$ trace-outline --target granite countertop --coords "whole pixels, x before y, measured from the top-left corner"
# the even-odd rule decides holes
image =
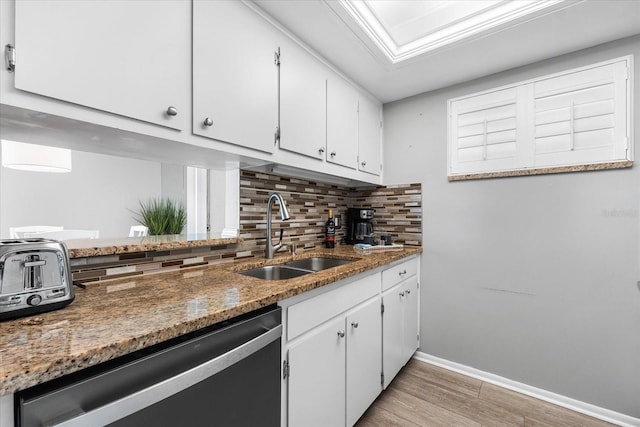
[[[158,250],[163,250],[209,246],[217,246],[231,244],[235,244],[243,240],[238,237],[228,237],[221,234],[212,232],[203,234],[160,235],[135,237],[89,239],[74,239],[66,240],[65,243],[69,251],[70,258],[77,258],[99,256]]]
[[[38,315],[0,322],[0,396],[14,392],[208,326],[305,292],[421,252],[421,247],[406,247],[400,251],[381,252],[365,255],[355,252],[351,246],[341,246],[334,249],[319,249],[294,256],[281,254],[273,260],[257,259],[213,266],[196,267],[129,278],[116,279],[88,284],[86,289],[75,288],[76,298],[73,303],[62,309]],[[267,281],[237,274],[237,271],[269,264],[277,264],[294,259],[308,258],[314,256],[341,257],[357,260],[352,263],[292,279],[277,281]]]

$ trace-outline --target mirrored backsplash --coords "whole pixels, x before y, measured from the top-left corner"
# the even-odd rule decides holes
[[[112,239],[140,235],[138,220],[141,203],[148,203],[151,199],[168,198],[184,206],[187,211],[188,223],[182,233],[193,235],[205,234],[209,232],[226,236],[237,235],[238,221],[238,170],[224,171],[211,171],[183,166],[73,150],[70,154],[70,171],[63,173],[39,172],[15,169],[4,165],[0,168],[0,238],[5,239],[19,237],[48,237],[61,240],[74,239]],[[4,161],[10,157],[5,153]],[[96,247],[101,244],[96,240]]]

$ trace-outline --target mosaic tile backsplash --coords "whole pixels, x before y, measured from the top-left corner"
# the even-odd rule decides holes
[[[422,193],[421,184],[410,184],[383,186],[374,186],[356,189],[322,182],[246,170],[240,170],[240,226],[239,235],[243,240],[241,244],[133,253],[126,254],[72,259],[71,264],[73,278],[84,283],[93,281],[160,272],[200,265],[210,265],[254,257],[263,257],[266,238],[266,207],[269,194],[279,191],[287,205],[292,219],[280,222],[275,206],[272,213],[272,228],[276,242],[281,228],[283,231],[283,243],[288,244],[295,243],[298,253],[324,245],[324,226],[331,208],[335,216],[342,215],[342,225],[336,232],[336,241],[342,241],[346,231],[346,212],[348,207],[370,208],[374,210],[374,226],[377,234],[390,234],[395,243],[418,246],[422,245]]]

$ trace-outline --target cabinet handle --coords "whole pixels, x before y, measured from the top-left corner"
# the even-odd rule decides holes
[[[209,117],[208,117],[203,121],[203,125],[207,127],[213,126],[213,120]]]
[[[361,164],[362,167],[365,167],[366,165],[366,161],[363,161]]]
[[[338,337],[343,338],[344,338],[345,334],[346,333],[342,330],[341,330],[337,332]]]
[[[355,321],[351,323],[351,326],[354,328],[358,328],[359,325],[357,321]]]
[[[407,274],[406,268],[405,270],[404,270],[400,272],[399,271],[399,276],[401,276]]]
[[[169,106],[166,111],[166,114],[169,116],[176,116],[178,113],[176,108],[172,106]]]
[[[323,154],[325,152],[325,148],[324,147],[320,147],[318,150],[319,154]]]
[[[401,292],[398,294],[402,297],[406,296],[405,295],[405,292]]]
[[[330,155],[332,158],[336,156],[336,152],[334,151],[333,150],[330,154]]]

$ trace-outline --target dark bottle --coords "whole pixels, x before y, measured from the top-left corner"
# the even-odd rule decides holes
[[[333,214],[331,209],[329,209],[328,218],[325,229],[325,238],[326,248],[335,248],[335,223],[333,218]]]

